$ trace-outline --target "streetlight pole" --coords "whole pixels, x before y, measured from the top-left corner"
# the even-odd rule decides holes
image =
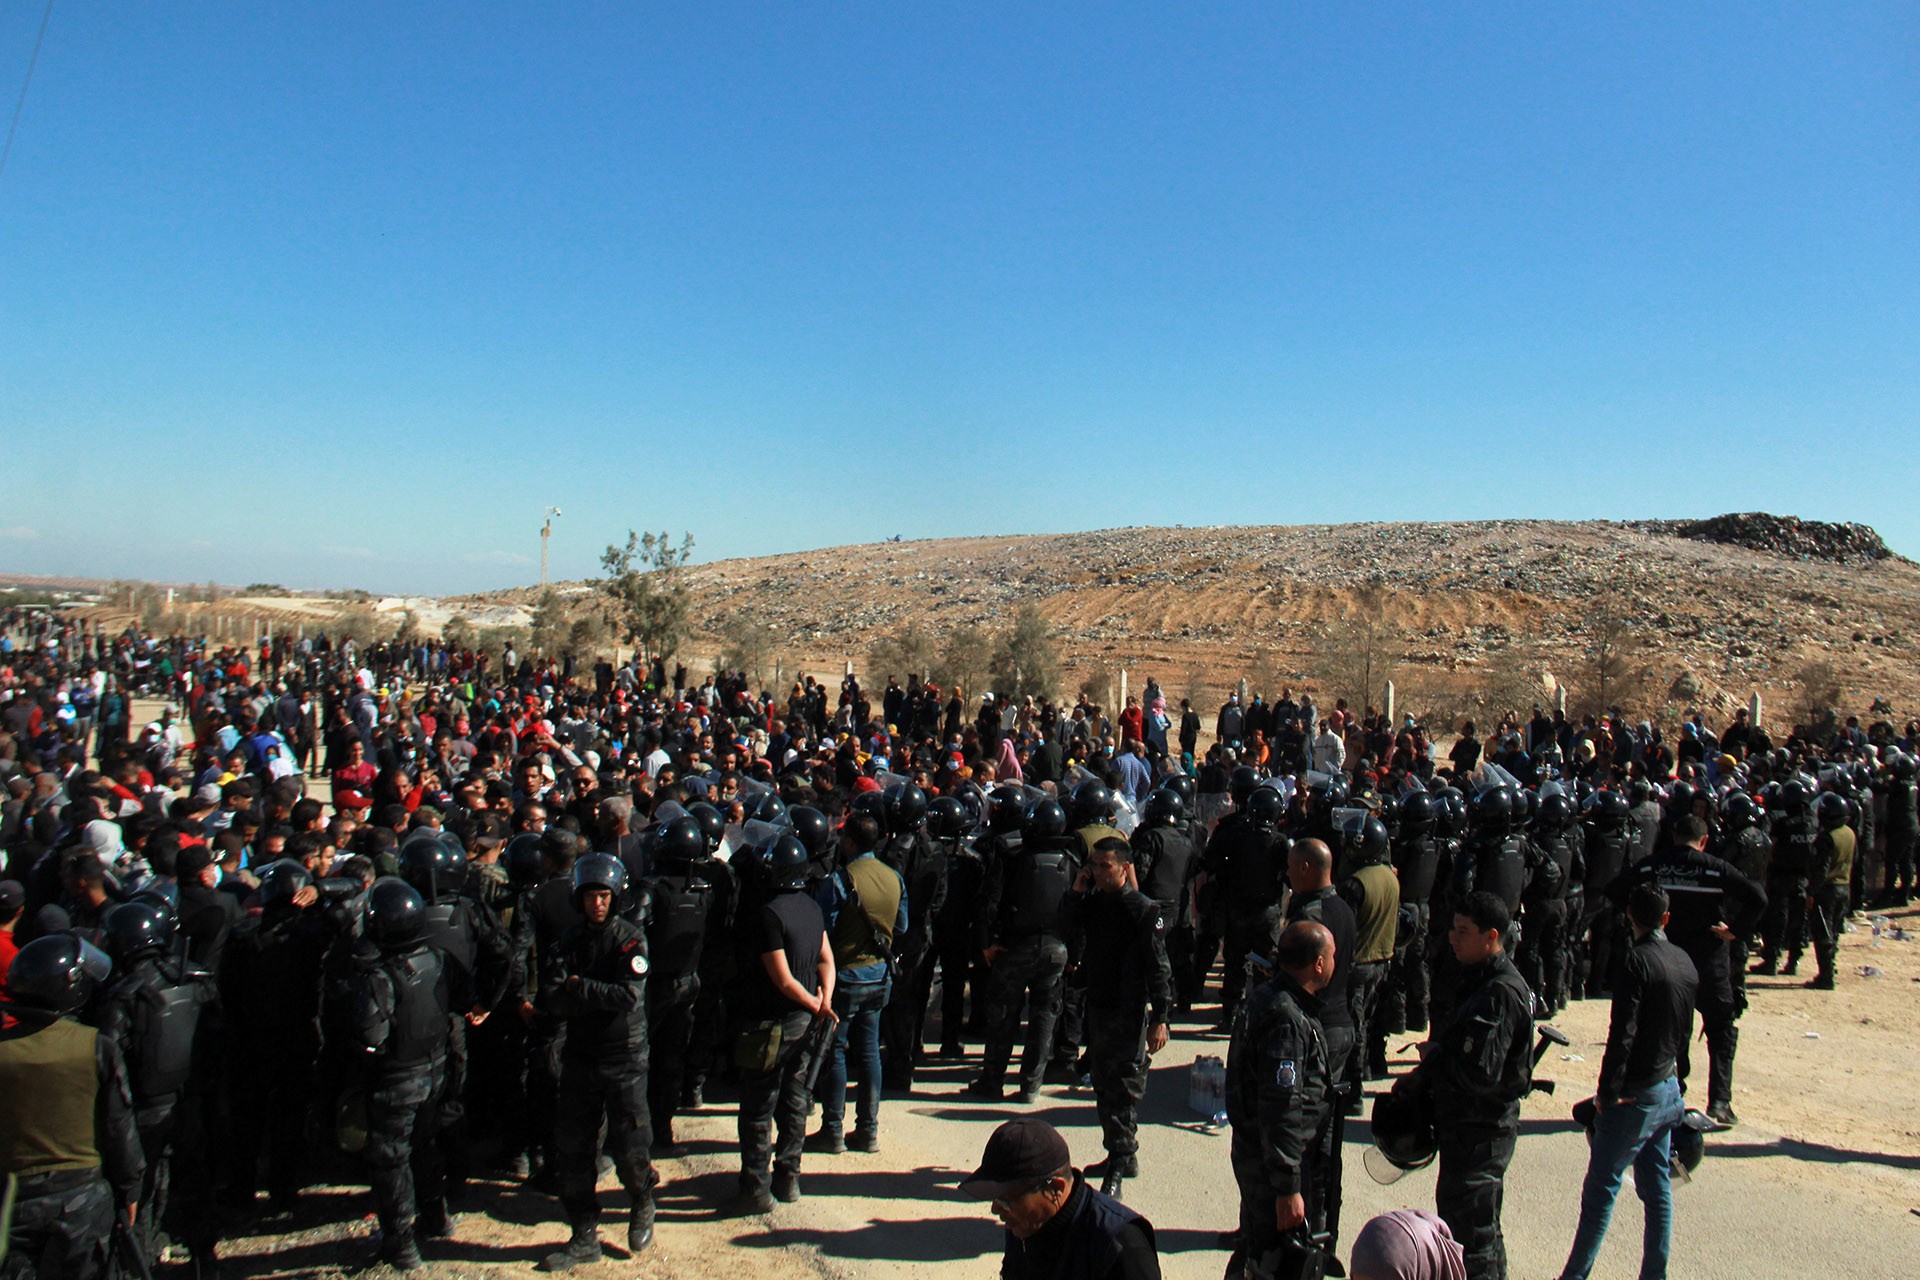
[[[541,531],[540,584],[543,593],[547,586],[549,578],[549,545],[553,518],[562,515],[562,510],[557,507],[548,507],[545,512],[543,524]]]

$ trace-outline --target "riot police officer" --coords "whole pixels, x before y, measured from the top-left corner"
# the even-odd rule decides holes
[[[980,1075],[967,1086],[971,1095],[997,1101],[1003,1096],[1005,1076],[1018,1033],[1022,1006],[1028,1010],[1028,1033],[1020,1069],[1019,1094],[1022,1103],[1035,1099],[1053,1050],[1053,1035],[1060,1008],[1068,948],[1059,920],[1059,909],[1080,868],[1065,841],[1036,839],[1030,843],[1020,828],[1022,813],[1011,802],[994,807],[988,844],[992,850],[981,895],[979,944],[988,979],[986,1038]]]
[[[1765,816],[1756,802],[1744,792],[1732,792],[1721,801],[1720,843],[1713,851],[1756,885],[1764,885],[1772,844],[1766,829]],[[1754,936],[1751,927],[1728,942],[1728,968],[1736,1020],[1747,1008],[1746,986],[1746,961]]]
[[[1320,993],[1320,1016],[1329,1062],[1329,1083],[1334,1095],[1316,1140],[1316,1168],[1320,1171],[1307,1209],[1312,1227],[1337,1237],[1343,1196],[1344,1120],[1360,1087],[1355,1066],[1356,1030],[1350,992],[1359,947],[1357,914],[1332,886],[1333,860],[1331,850],[1319,839],[1304,838],[1293,843],[1287,869],[1292,891],[1285,916],[1287,925],[1305,920],[1323,925],[1334,939],[1334,966],[1328,983]]]
[[[495,914],[479,900],[466,894],[468,859],[464,848],[452,834],[420,829],[408,837],[399,854],[399,876],[420,894],[425,905],[425,939],[442,954],[447,966],[449,996],[456,1002],[450,1015],[445,1085],[429,1136],[440,1145],[445,1158],[447,1191],[457,1201],[470,1173],[465,1101],[469,1074],[469,1025],[487,1019],[514,983],[512,942]],[[445,1235],[448,1225],[447,1204],[434,1197],[421,1205],[421,1232],[430,1239]]]
[[[692,1037],[694,1013],[701,987],[699,970],[719,898],[710,882],[696,873],[695,864],[707,858],[705,839],[695,819],[681,816],[660,827],[652,845],[654,875],[648,882],[653,920],[649,935],[648,1027],[650,1048],[648,1099],[656,1153],[673,1156],[684,1153],[674,1139],[673,1122],[679,1104]]]
[[[34,938],[16,954],[8,971],[7,1010],[15,1019],[0,1031],[0,1176],[16,1184],[8,1241],[10,1253],[27,1261],[42,1280],[98,1280],[106,1275],[110,1238],[115,1222],[133,1223],[145,1168],[124,1064],[115,1041],[76,1020],[110,970],[108,956],[69,933]]]
[[[404,1271],[422,1267],[416,1233],[419,1202],[423,1197],[439,1203],[440,1220],[435,1229],[443,1237],[451,1231],[445,1216],[443,1172],[434,1135],[437,1111],[444,1096],[452,1004],[447,958],[428,938],[427,905],[418,890],[396,878],[386,876],[369,888],[362,930],[364,944],[353,993],[355,1039],[370,1057],[365,1087],[367,1134],[365,1152],[381,1233],[379,1260]]]
[[[1176,1013],[1185,1013],[1200,996],[1200,982],[1195,970],[1194,884],[1202,866],[1198,850],[1187,826],[1187,806],[1178,787],[1160,786],[1147,796],[1140,825],[1131,836],[1142,892],[1160,906],[1166,923],[1166,945],[1171,969]]]
[[[540,881],[523,892],[515,909],[511,939],[515,954],[515,972],[526,976],[517,991],[518,1015],[528,1030],[524,1042],[527,1102],[523,1118],[508,1128],[509,1163],[535,1185],[555,1189],[551,1146],[565,1023],[534,1004],[539,980],[549,957],[557,955],[562,938],[584,921],[574,902],[571,876],[578,848],[577,837],[562,829],[550,828],[537,836]],[[520,859],[526,859],[527,849],[521,845]]]
[[[1731,979],[1728,943],[1752,930],[1767,906],[1764,891],[1726,861],[1705,852],[1709,832],[1704,821],[1689,813],[1676,820],[1671,831],[1673,842],[1652,858],[1627,870],[1609,891],[1615,903],[1623,907],[1635,886],[1651,881],[1658,883],[1668,896],[1670,916],[1665,932],[1670,941],[1687,953],[1698,974],[1696,1005],[1702,1019],[1709,1057],[1708,1116],[1723,1125],[1737,1123],[1731,1108],[1733,1069],[1738,1041],[1737,1008]],[[1678,1070],[1683,1083],[1688,1074],[1688,1052],[1682,1043]]]
[[[646,989],[650,966],[646,928],[652,914],[650,889],[639,885],[626,919],[619,913],[628,889],[626,869],[617,857],[594,853],[574,863],[571,895],[583,922],[565,935],[542,969],[538,1009],[566,1021],[554,1137],[559,1196],[571,1230],[568,1244],[543,1260],[551,1272],[599,1260],[598,1155],[603,1122],[607,1152],[631,1203],[627,1240],[629,1252],[637,1255],[651,1244],[654,1227],[654,1175],[649,1153],[651,1139],[647,1101]]]
[[[1806,907],[1818,965],[1817,975],[1806,984],[1813,989],[1834,989],[1838,941],[1848,909],[1850,879],[1858,855],[1859,839],[1845,797],[1830,793],[1820,796],[1815,811],[1819,830],[1810,869]]]
[[[104,922],[104,942],[116,969],[99,1016],[100,1032],[114,1040],[126,1065],[146,1168],[135,1235],[144,1256],[153,1257],[156,1234],[169,1207],[172,1147],[184,1126],[186,1145],[195,1156],[204,1156],[203,1113],[199,1107],[183,1108],[182,1098],[197,1073],[210,1067],[206,1038],[200,1034],[203,1013],[218,1001],[213,976],[174,953],[175,921],[164,900],[142,896],[109,909]],[[178,1217],[184,1227],[182,1235],[197,1259],[210,1258],[216,1238],[205,1195],[205,1170],[197,1158],[190,1161]]]
[[[1603,999],[1610,996],[1614,967],[1623,957],[1627,926],[1623,912],[1607,893],[1614,882],[1628,868],[1635,841],[1629,825],[1630,808],[1625,797],[1615,790],[1595,791],[1587,802],[1583,854],[1585,862],[1580,921],[1575,930],[1580,946],[1573,988],[1586,999]]]
[[[1905,906],[1912,901],[1916,889],[1915,858],[1916,843],[1920,843],[1920,809],[1916,805],[1916,779],[1920,772],[1914,756],[1898,752],[1887,762],[1884,781],[1886,866],[1884,875],[1883,904],[1887,906]]]
[[[1206,869],[1214,886],[1216,910],[1221,918],[1224,952],[1221,1017],[1216,1030],[1228,1031],[1246,981],[1246,958],[1251,951],[1269,952],[1273,935],[1277,935],[1290,841],[1279,830],[1285,800],[1273,787],[1257,786],[1249,793],[1240,812],[1217,826],[1205,854]]]
[[[1584,834],[1576,819],[1578,810],[1569,796],[1557,793],[1541,797],[1531,840],[1554,869],[1550,876],[1534,877],[1524,898],[1522,943],[1515,963],[1531,988],[1540,995],[1544,1010],[1551,1014],[1565,1007],[1570,976],[1569,920],[1576,917],[1585,880]]]
[[[967,1022],[967,999],[975,974],[975,925],[984,873],[982,858],[966,839],[968,816],[959,799],[944,794],[928,802],[927,833],[941,853],[947,873],[944,903],[932,922],[932,959],[938,962],[942,987],[942,1059],[962,1056],[962,1034]],[[931,983],[932,967],[929,963],[924,977]],[[974,999],[984,1005],[978,991]]]
[[[1169,970],[1163,941],[1164,923],[1157,906],[1138,891],[1130,846],[1118,835],[1097,842],[1088,865],[1078,872],[1061,905],[1063,928],[1084,940],[1083,969],[1087,984],[1086,1023],[1089,1065],[1108,1158],[1085,1172],[1102,1175],[1105,1194],[1117,1194],[1121,1179],[1138,1175],[1137,1105],[1144,1094],[1149,1056],[1166,1046],[1171,999]]]
[[[223,956],[220,997],[231,1029],[232,1078],[251,1087],[232,1091],[230,1145],[235,1163],[229,1197],[244,1212],[254,1204],[262,1142],[267,1146],[267,1176],[273,1212],[283,1214],[292,1211],[305,1175],[306,1137],[319,1046],[317,1033],[322,967],[334,933],[308,871],[297,862],[281,859],[261,871],[257,897],[261,912],[236,927]]]
[[[1400,910],[1399,881],[1388,864],[1391,843],[1384,822],[1370,814],[1342,828],[1340,864],[1344,873],[1338,893],[1351,909],[1356,922],[1355,953],[1349,977],[1347,998],[1353,1038],[1346,1064],[1334,1063],[1338,1077],[1346,1083],[1345,1104],[1349,1115],[1358,1114],[1361,1101],[1360,1082],[1367,1077],[1367,1055],[1374,1038],[1373,1027],[1381,993],[1395,949]]]
[[[1771,814],[1773,849],[1766,881],[1767,911],[1761,924],[1762,953],[1752,973],[1769,976],[1781,972],[1794,976],[1807,938],[1809,879],[1814,860],[1814,848],[1819,832],[1813,806],[1814,795],[1800,778],[1789,778],[1781,784]],[[1778,962],[1783,950],[1788,961],[1782,971]]]
[[[1330,1066],[1319,1017],[1321,992],[1331,978],[1335,960],[1333,935],[1316,922],[1299,922],[1287,927],[1275,947],[1273,976],[1252,986],[1230,1042],[1226,1072],[1226,1107],[1232,1135],[1231,1162],[1239,1193],[1239,1227],[1235,1234],[1236,1262],[1252,1264],[1252,1274],[1272,1274],[1266,1260],[1281,1249],[1283,1235],[1308,1224],[1308,1198],[1316,1176],[1317,1142],[1332,1102]],[[1242,1274],[1230,1260],[1228,1275]]]
[[[1440,846],[1434,832],[1438,805],[1429,793],[1418,792],[1406,797],[1398,808],[1398,829],[1392,841],[1391,856],[1399,887],[1400,906],[1393,959],[1384,988],[1379,1015],[1370,1028],[1369,1059],[1385,1074],[1385,1036],[1408,1031],[1423,1031],[1427,1024],[1428,971],[1427,940],[1431,917],[1431,901],[1439,880]]]
[[[884,794],[882,808],[888,836],[878,856],[900,874],[907,888],[909,919],[907,933],[894,940],[898,972],[883,1016],[885,1085],[890,1089],[908,1090],[922,1053],[922,1034],[932,980],[932,924],[944,908],[949,863],[944,851],[933,842],[924,827],[929,803],[922,788],[907,782]]]

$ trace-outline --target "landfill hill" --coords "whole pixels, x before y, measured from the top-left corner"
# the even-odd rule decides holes
[[[1605,701],[1657,719],[1698,706],[1719,722],[1757,691],[1766,697],[1768,725],[1779,728],[1821,703],[1901,719],[1920,713],[1920,566],[1891,552],[1871,528],[1752,513],[1700,519],[1625,522],[1517,520],[1250,527],[1124,528],[1081,533],[896,541],[721,561],[689,568],[696,631],[687,660],[698,671],[744,632],[758,637],[768,683],[804,672],[835,680],[847,663],[882,681],[869,656],[875,643],[914,628],[939,644],[955,628],[1003,629],[1020,606],[1033,603],[1055,630],[1063,663],[1062,691],[1086,688],[1110,703],[1123,668],[1134,691],[1153,675],[1170,698],[1189,696],[1209,711],[1243,678],[1270,695],[1281,686],[1373,705],[1392,678],[1401,709],[1447,717],[1525,709],[1564,686],[1571,711],[1600,705],[1600,666],[1609,666]],[[382,617],[408,611],[429,628],[459,615],[475,626],[524,626],[539,591],[523,588],[452,598],[393,597],[372,604]],[[336,600],[299,596],[224,599],[216,608],[259,619],[321,626]],[[556,583],[558,597],[578,611],[592,608],[590,583]],[[980,672],[968,693],[989,687]]]

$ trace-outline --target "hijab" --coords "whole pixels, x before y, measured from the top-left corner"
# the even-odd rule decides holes
[[[1453,1239],[1447,1224],[1424,1211],[1400,1210],[1377,1216],[1366,1224],[1355,1239],[1349,1274],[1371,1280],[1466,1280],[1463,1248]]]

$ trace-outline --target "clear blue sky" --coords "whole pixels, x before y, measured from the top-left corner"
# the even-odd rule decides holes
[[[1909,3],[1769,6],[1469,4],[1121,6],[120,4],[59,0],[0,191],[0,569],[442,592],[532,581],[542,508],[556,504],[555,577],[582,575],[629,526],[694,532],[702,560],[877,539],[1148,524],[1679,515],[1755,509],[1874,523],[1901,552],[1920,556],[1920,9]],[[0,110],[11,111],[41,13],[39,0],[0,3]]]

